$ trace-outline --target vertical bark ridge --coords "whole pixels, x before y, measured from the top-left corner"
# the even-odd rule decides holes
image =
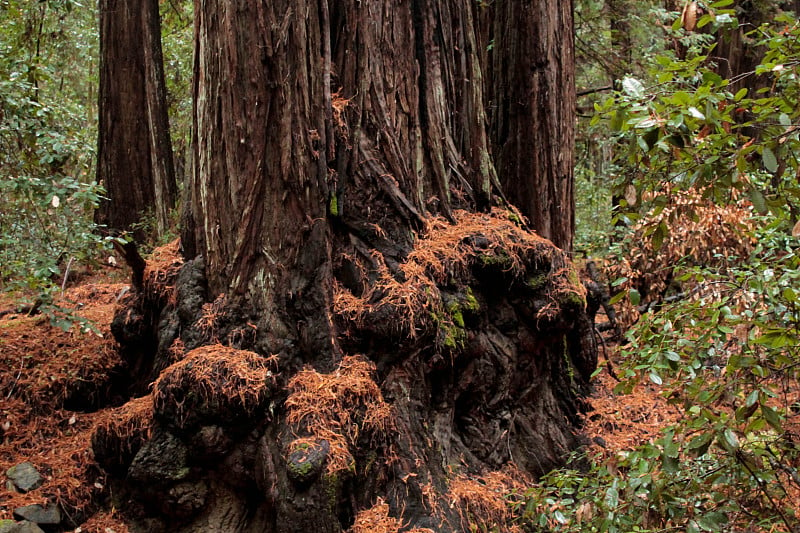
[[[411,0],[392,3],[389,8],[384,2],[366,1],[356,4],[335,4],[331,20],[338,21],[339,27],[332,30],[332,35],[345,36],[335,40],[332,54],[334,82],[348,103],[349,146],[353,147],[346,176],[339,176],[344,198],[342,213],[346,220],[361,220],[384,226],[398,208],[407,220],[433,212],[449,216],[454,206],[488,206],[493,184],[500,193],[486,135],[486,116],[482,106],[484,100],[482,67],[476,53],[477,46],[471,3],[465,0],[451,0],[432,4]],[[396,192],[402,193],[403,199],[387,201],[384,208],[373,198],[367,198],[360,192],[378,177],[388,178],[397,183]],[[409,238],[388,229],[394,237],[409,243]]]

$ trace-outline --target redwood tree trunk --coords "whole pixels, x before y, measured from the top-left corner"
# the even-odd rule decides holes
[[[506,194],[530,221],[532,228],[564,249],[571,250],[574,229],[573,173],[575,99],[574,68],[564,68],[574,63],[573,10],[572,1],[550,2],[535,0],[499,0],[494,3],[494,25],[491,136],[495,151],[497,171]]]
[[[174,207],[177,193],[169,133],[160,36],[160,21],[157,0],[100,0],[100,57],[99,124],[97,179],[105,186],[108,200],[102,202],[96,214],[96,221],[111,230],[129,231],[147,215],[153,218],[155,236],[164,235],[169,227],[169,212]],[[140,228],[136,233],[137,238],[145,238]]]
[[[468,502],[455,503],[456,476],[469,480],[495,471],[513,471],[518,483],[558,465],[578,443],[578,412],[597,356],[582,289],[565,253],[523,227],[516,211],[498,208],[500,190],[483,107],[488,89],[484,19],[472,0],[411,1],[263,0],[235,3],[211,0],[196,4],[193,171],[189,183],[183,242],[189,261],[180,269],[151,266],[144,288],[115,319],[114,332],[141,373],[136,383],[154,383],[151,434],[110,431],[96,437],[95,454],[135,483],[118,488],[141,503],[166,531],[343,531],[380,497],[403,524],[439,531],[465,530]],[[535,220],[542,234],[558,236],[568,247],[572,222],[570,174],[554,185],[541,178],[547,195],[569,191],[558,203],[568,221],[556,220],[557,209]],[[521,53],[496,50],[521,80]],[[530,101],[560,111],[550,87]],[[572,71],[568,56],[558,56],[543,69]],[[529,154],[504,149],[503,161],[510,167],[515,152],[530,166]],[[572,108],[559,118],[570,125],[553,131],[571,134]],[[533,127],[514,133],[521,146]],[[504,530],[511,525],[504,519],[486,526]],[[536,160],[545,163],[558,159],[550,153]],[[545,90],[538,79],[529,89]]]

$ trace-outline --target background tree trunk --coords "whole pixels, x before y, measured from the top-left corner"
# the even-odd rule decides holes
[[[499,191],[484,113],[487,51],[481,47],[473,0],[389,1],[280,0],[238,3],[210,0],[196,4],[193,167],[182,246],[190,259],[180,270],[154,265],[140,292],[116,318],[114,328],[129,361],[139,361],[139,384],[154,381],[152,437],[125,442],[135,453],[110,465],[138,484],[120,484],[164,530],[199,531],[224,520],[228,531],[343,531],[381,496],[404,524],[447,532],[466,527],[466,502],[453,505],[453,480],[512,468],[517,483],[554,467],[578,444],[579,403],[597,359],[592,329],[585,312],[584,292],[565,253],[523,227],[515,211],[491,208]],[[563,174],[557,186],[540,179],[558,206],[536,220],[543,234],[571,239],[571,174]],[[551,100],[561,95],[535,81],[528,106],[563,110]],[[97,456],[107,457],[118,441],[104,434],[96,439]],[[511,167],[533,164],[528,154],[508,150],[504,160]],[[558,56],[541,68],[571,71],[570,56]],[[519,145],[532,146],[524,136],[532,132],[513,117]],[[571,137],[572,107],[559,118],[570,125],[552,132]],[[522,60],[521,54],[501,51],[506,63]],[[550,162],[558,158],[549,152],[535,161]],[[169,455],[169,470],[156,458]],[[509,528],[505,520],[486,527]],[[147,290],[174,284],[175,290]],[[515,153],[524,159],[511,165]]]
[[[570,250],[574,231],[574,205],[573,188],[575,93],[574,68],[562,68],[574,63],[573,13],[572,2],[544,2],[536,0],[498,0],[494,5],[493,78],[491,104],[491,136],[495,151],[497,171],[506,194],[529,220],[534,229],[563,249]]]
[[[155,236],[163,236],[170,227],[169,212],[174,207],[177,193],[168,125],[158,6],[157,0],[100,0],[100,72],[97,179],[105,186],[108,200],[101,203],[95,217],[97,222],[112,230],[128,231],[148,213],[153,219]],[[141,228],[135,233],[138,240],[146,238]]]

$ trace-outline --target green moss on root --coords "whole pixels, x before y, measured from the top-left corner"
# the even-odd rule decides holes
[[[526,286],[534,291],[538,291],[545,287],[549,280],[548,274],[544,273],[538,273],[526,279]]]
[[[472,287],[466,287],[465,298],[463,305],[463,308],[468,311],[475,313],[480,309],[480,305],[471,288]]]

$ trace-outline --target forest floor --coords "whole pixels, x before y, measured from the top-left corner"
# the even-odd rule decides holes
[[[119,296],[127,287],[119,270],[106,270],[83,279],[79,284],[65,290],[58,303],[95,324],[98,332],[65,332],[51,325],[46,317],[9,313],[0,317],[0,520],[12,518],[13,510],[24,505],[51,502],[58,504],[66,521],[78,529],[63,528],[67,531],[110,533],[127,533],[128,529],[120,512],[111,505],[112,498],[104,474],[94,461],[91,449],[91,437],[95,427],[109,420],[113,409],[128,400],[117,393],[125,388],[118,380],[122,366],[109,328]],[[658,436],[662,428],[677,419],[679,412],[661,397],[656,386],[640,386],[632,394],[618,395],[613,392],[614,382],[605,366],[597,377],[591,403],[594,409],[587,414],[585,430],[597,451],[608,457]],[[43,477],[43,485],[26,493],[18,493],[5,474],[8,468],[29,461]],[[15,306],[9,298],[0,298],[0,312]],[[609,355],[614,363],[613,346]]]

